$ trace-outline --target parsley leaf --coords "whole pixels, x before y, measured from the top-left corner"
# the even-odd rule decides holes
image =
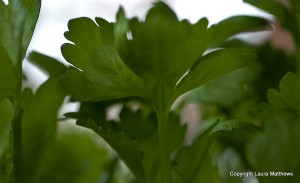
[[[88,18],[81,18],[72,20],[68,23],[69,31],[64,35],[75,44],[71,44],[67,43],[62,46],[62,52],[65,58],[72,64],[81,70],[72,68],[68,70],[66,74],[63,76],[62,81],[67,89],[72,92],[73,99],[82,101],[99,100],[104,100],[113,99],[130,96],[145,96],[144,85],[142,81],[131,71],[127,68],[120,58],[114,45],[114,38],[112,33],[113,25],[102,19],[98,18],[96,20],[97,24]],[[89,96],[85,94],[89,92]]]
[[[25,56],[27,49],[29,45],[39,13],[41,4],[41,0],[9,0],[6,6],[3,1],[0,1],[0,45],[2,45],[8,56],[14,65],[21,61]]]
[[[255,171],[260,172],[293,172],[293,176],[275,176],[259,177],[260,182],[273,182],[277,183],[286,182],[297,182],[299,179],[299,165],[300,161],[299,157],[300,149],[298,145],[300,143],[299,139],[300,139],[299,133],[300,127],[299,114],[289,111],[278,111],[277,113],[268,117],[264,122],[264,130],[253,134],[253,138],[247,143],[246,150],[246,156],[251,166]]]
[[[9,143],[9,134],[11,126],[10,124],[14,114],[13,106],[7,98],[0,100],[0,117],[1,115],[0,122],[0,140],[1,138],[0,145],[0,157],[2,157],[2,155],[5,149]]]
[[[131,170],[139,181],[145,181],[154,182],[159,180],[157,166],[159,166],[159,159],[160,153],[158,145],[158,130],[157,119],[154,112],[148,109],[132,111],[124,105],[120,113],[120,121],[107,121],[105,115],[106,108],[111,105],[111,102],[102,102],[94,103],[88,102],[90,103],[82,103],[79,113],[68,113],[67,116],[77,119],[77,124],[87,127],[93,130],[97,133],[118,153],[120,157]],[[170,132],[168,148],[169,153],[174,152],[183,141],[186,129],[186,126],[181,124],[178,115],[171,112],[169,122]]]
[[[136,18],[127,20],[122,9],[120,9],[117,15],[117,21],[114,25],[100,18],[96,18],[95,22],[87,18],[80,18],[69,21],[69,30],[64,36],[74,44],[67,43],[62,46],[62,52],[67,61],[77,67],[69,69],[62,79],[65,86],[72,94],[73,99],[81,101],[96,101],[121,98],[121,97],[134,96],[142,97],[152,104],[156,111],[164,111],[169,109],[178,96],[188,91],[230,72],[238,68],[246,66],[254,57],[248,50],[242,49],[216,51],[212,53],[202,57],[209,45],[213,43],[214,26],[211,28],[207,28],[209,22],[204,18],[200,20],[194,25],[185,20],[179,21],[173,11],[165,4],[160,2],[155,4],[149,11],[146,16],[145,21],[140,21]],[[242,31],[249,27],[254,28],[263,24],[250,24],[250,26],[229,31],[226,35],[230,36],[235,33]],[[227,27],[227,24],[223,23],[220,27]],[[227,37],[223,34],[222,38]],[[88,91],[89,95],[85,95]]]
[[[0,70],[0,102],[4,97],[13,95],[17,87],[17,80],[14,74],[14,70],[13,65],[4,49],[3,48],[1,44],[0,45],[0,58],[1,56],[0,65],[1,63]]]
[[[280,83],[279,88],[280,92],[274,89],[270,89],[268,92],[268,99],[270,103],[271,104],[277,109],[281,110],[282,109],[291,109],[300,113],[300,109],[299,105],[300,101],[299,93],[300,89],[300,77],[290,72],[284,76]]]
[[[24,111],[21,120],[22,147],[23,159],[24,166],[25,178],[28,182],[32,182],[33,177],[34,179],[34,174],[37,169],[37,165],[40,160],[41,156],[44,153],[46,145],[53,140],[57,127],[57,116],[58,110],[64,99],[66,95],[66,91],[62,87],[59,82],[55,79],[51,78],[42,85],[38,90],[34,96],[29,89],[24,91],[23,98],[23,105]]]
[[[244,143],[250,136],[252,132],[257,130],[257,127],[253,124],[242,121],[236,120],[227,120],[223,121],[217,121],[212,123],[208,121],[203,124],[199,135],[191,147],[185,147],[181,148],[177,154],[174,165],[175,170],[180,176],[179,180],[184,183],[187,182],[191,182],[196,183],[202,181],[211,181],[217,178],[215,177],[206,177],[205,172],[206,167],[211,165],[215,159],[210,159],[212,158],[212,154],[217,152],[215,148],[217,142],[221,144],[229,143],[233,146],[239,143]],[[218,175],[222,175],[222,169],[219,169],[217,173],[215,172]],[[218,154],[223,151],[218,150]],[[228,145],[224,147],[230,147]]]
[[[67,69],[65,65],[60,62],[60,61],[46,55],[36,52],[31,52],[28,57],[28,60],[37,67],[43,71],[45,71],[50,77],[54,77],[58,78],[62,76],[62,75],[66,70]]]
[[[240,16],[233,16],[224,20],[223,20],[216,25],[215,26],[213,30],[214,39],[215,43],[218,43],[223,41],[239,33],[246,32],[261,31],[259,30],[265,29],[270,26],[270,25],[267,20],[264,19],[259,17],[238,15]]]
[[[85,131],[83,131],[76,129],[70,125],[66,131],[58,133],[54,138],[53,141],[49,142],[44,154],[41,156],[41,160],[35,173],[35,182],[38,183],[42,182],[45,183],[64,183],[68,182],[77,183],[93,183],[101,181],[105,175],[106,166],[109,162],[109,154],[107,150],[102,146]],[[53,176],[53,172],[55,172],[55,176]]]
[[[3,1],[0,1],[0,66],[0,101],[5,97],[16,98],[16,95],[19,95],[22,82],[22,73],[21,69],[22,65],[21,62],[25,56],[29,43],[31,39],[38,16],[40,8],[40,0],[9,0],[6,6]]]

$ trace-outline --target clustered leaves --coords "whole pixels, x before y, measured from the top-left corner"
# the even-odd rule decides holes
[[[300,169],[299,148],[299,100],[300,80],[298,72],[299,64],[299,16],[300,4],[295,0],[291,0],[289,9],[274,0],[244,0],[249,3],[276,16],[282,26],[292,33],[295,43],[295,52],[291,56],[274,49],[270,45],[256,46],[234,38],[239,33],[270,29],[270,22],[261,18],[241,15],[228,18],[214,25],[210,25],[205,17],[193,24],[186,20],[178,20],[177,16],[165,3],[159,2],[153,5],[142,20],[135,17],[130,19],[125,16],[124,10],[120,8],[116,17],[116,22],[111,23],[101,18],[90,19],[84,17],[70,20],[65,36],[71,43],[62,44],[61,50],[64,57],[71,65],[66,66],[54,58],[35,52],[30,53],[28,58],[32,64],[48,74],[49,78],[35,93],[29,88],[22,89],[23,74],[22,65],[39,14],[40,0],[10,0],[7,5],[0,0],[0,183],[43,183],[128,182],[152,183],[247,182],[249,177],[230,177],[230,171],[285,172],[293,172],[293,177],[253,177],[260,182],[298,182]],[[201,124],[191,145],[187,146],[185,142],[188,124],[183,124],[180,112],[191,102],[201,104]],[[65,114],[66,119],[58,117],[59,110],[69,94],[71,102],[79,102],[80,106],[78,110]],[[108,111],[117,105],[120,110],[115,119],[109,118]],[[64,121],[72,118],[76,120],[77,127]],[[179,105],[173,106],[174,102],[184,94]]]
[[[252,60],[254,55],[247,50],[241,49],[221,49],[205,55],[204,54],[208,47],[217,41],[212,37],[219,29],[214,26],[208,28],[208,22],[206,18],[201,19],[193,25],[186,20],[179,21],[173,11],[163,3],[157,3],[147,14],[143,22],[135,18],[127,20],[122,9],[118,12],[117,23],[110,23],[105,20],[100,18],[96,18],[95,22],[87,18],[80,18],[69,21],[69,31],[65,33],[66,38],[74,44],[69,43],[62,45],[62,52],[67,61],[79,69],[72,68],[63,76],[62,81],[67,89],[71,92],[74,100],[85,101],[97,101],[122,98],[122,97],[135,96],[144,98],[154,107],[157,112],[164,112],[169,110],[176,98],[186,92],[211,81],[238,68],[245,66]],[[237,33],[253,27],[246,27],[238,30],[229,30],[227,34],[231,36],[231,32]],[[229,37],[221,37],[218,41],[225,39]],[[86,91],[90,94],[86,96]]]

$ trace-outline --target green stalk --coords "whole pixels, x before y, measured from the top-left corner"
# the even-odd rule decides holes
[[[22,109],[21,111],[22,86],[23,76],[22,63],[23,62],[19,61],[15,67],[15,73],[18,83],[15,93],[12,99],[14,100],[12,102],[14,106],[14,112],[15,112],[13,121],[12,122],[12,141],[13,161],[13,169],[16,183],[26,182],[26,180],[24,180],[23,171],[23,167],[22,146],[22,136],[21,131],[22,131],[21,127]],[[22,60],[22,58],[19,58],[19,60]]]
[[[21,122],[20,124],[21,118],[21,113],[18,113],[15,117],[13,121],[12,134],[12,140],[13,162],[14,174],[16,183],[19,183],[24,182],[23,171],[23,167],[22,148],[21,129]]]
[[[169,114],[167,113],[159,114],[158,112],[157,116],[158,120],[158,135],[159,141],[160,159],[160,165],[161,165],[159,174],[160,182],[167,183],[172,183],[171,163],[170,158],[169,148],[168,139],[168,118]]]

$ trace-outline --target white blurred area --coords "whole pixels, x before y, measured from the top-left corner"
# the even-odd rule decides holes
[[[135,16],[142,17],[155,1],[153,0],[42,0],[42,5],[40,15],[32,41],[28,50],[30,52],[34,50],[47,55],[58,59],[67,64],[60,51],[61,45],[67,41],[64,37],[64,32],[67,31],[68,20],[79,17],[89,17],[93,19],[96,17],[101,17],[109,21],[115,21],[115,15],[120,5],[124,7],[127,16],[131,17]],[[207,17],[210,23],[210,25],[218,22],[221,20],[234,15],[249,15],[262,16],[270,18],[271,16],[263,13],[256,9],[246,4],[241,0],[164,0],[176,13],[179,19],[187,19],[193,23],[203,17]],[[29,86],[34,89],[37,89],[39,85],[47,79],[47,76],[25,61],[23,66],[24,71],[30,82],[31,83],[24,83],[25,86]],[[252,34],[257,39],[250,39],[259,41],[264,39],[269,34],[265,33],[257,35]],[[246,34],[246,38],[250,36]]]

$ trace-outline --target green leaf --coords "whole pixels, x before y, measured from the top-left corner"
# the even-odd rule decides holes
[[[250,4],[267,12],[272,14],[278,18],[282,21],[286,21],[289,16],[290,18],[291,14],[290,15],[289,10],[279,2],[274,0],[244,0],[244,2]]]
[[[299,10],[300,9],[300,5],[299,1],[295,0],[291,0],[289,1],[293,10],[293,13],[297,15],[299,15],[298,9]],[[298,16],[298,21],[300,21],[299,17]]]
[[[300,177],[298,173],[300,170],[299,163],[300,165],[300,160],[299,156],[300,152],[299,144],[300,142],[300,138],[299,134],[300,126],[299,114],[285,110],[287,111],[280,111],[275,114],[270,116],[264,123],[264,131],[255,133],[252,138],[248,143],[246,147],[246,154],[247,160],[250,164],[253,170],[257,172],[292,172],[294,176],[275,176],[259,177],[260,182],[272,182],[276,183],[289,182],[297,182]]]
[[[123,130],[129,130],[133,131],[128,126],[123,129],[120,128],[117,123],[108,121],[106,119],[106,108],[115,103],[111,101],[101,102],[94,103],[90,102],[82,103],[79,112],[75,113],[70,113],[65,116],[77,119],[77,124],[93,130],[99,135],[117,152],[119,156],[133,173],[136,178],[141,181],[145,181],[145,174],[142,163],[143,156],[143,152],[138,148],[138,144],[136,140],[129,137],[139,137],[141,133],[150,129],[145,129],[141,132],[136,130],[134,134],[128,134]],[[132,129],[138,129],[142,125],[137,126],[132,125]],[[129,119],[133,116],[128,116]],[[136,120],[137,123],[141,121]]]
[[[24,170],[25,174],[26,181],[31,182],[34,174],[37,169],[37,165],[40,160],[41,155],[45,152],[45,148],[53,139],[56,131],[57,125],[58,111],[66,95],[65,91],[57,80],[51,78],[42,85],[38,90],[34,96],[29,95],[27,90],[24,100],[24,110],[23,115],[21,121],[21,125],[22,145]]]
[[[112,31],[113,29],[113,25],[102,19],[96,17],[96,23],[87,18],[78,18],[70,21],[68,25],[69,31],[65,33],[65,37],[74,44],[64,44],[62,47],[62,52],[65,59],[76,67],[80,69],[80,70],[72,68],[63,76],[62,81],[67,89],[72,92],[73,99],[84,101],[92,101],[114,99],[130,96],[145,96],[144,85],[140,79],[131,71],[128,69],[120,58],[115,47],[114,38]],[[89,96],[85,94],[89,92]]]
[[[159,143],[158,136],[158,129],[157,118],[153,110],[148,115],[146,109],[141,109],[135,112],[133,112],[124,107],[120,114],[120,121],[114,126],[118,131],[128,136],[133,140],[137,142],[138,148],[142,151],[144,155],[143,160],[143,166],[145,171],[146,177],[147,182],[158,182],[158,171],[160,151],[159,147],[156,145]],[[174,113],[170,113],[168,124],[168,138],[169,154],[173,153],[183,142],[186,130],[186,125],[181,125],[180,119],[178,115]]]
[[[283,109],[291,109],[300,113],[300,105],[299,107],[300,99],[299,95],[300,87],[300,77],[290,72],[284,76],[280,83],[279,87],[279,91],[278,91],[274,89],[270,89],[268,92],[268,99],[270,103],[271,104],[276,108],[280,110]]]
[[[59,77],[67,70],[66,66],[59,61],[53,58],[37,52],[31,52],[28,57],[28,60],[36,66],[47,73],[48,74],[53,77],[53,76],[58,78]]]
[[[8,0],[9,5],[5,5],[3,1],[0,1],[0,65],[0,101],[5,97],[10,97],[15,98],[19,91],[18,91],[21,86],[21,79],[22,75],[21,70],[21,62],[25,56],[38,16],[40,7],[40,0]]]
[[[288,8],[278,1],[272,0],[244,0],[244,2],[248,3],[256,7],[269,13],[273,15],[278,19],[282,26],[286,28],[292,32],[295,37],[295,38],[299,38],[298,33],[298,27],[296,27],[297,22],[296,21],[295,17]]]
[[[6,98],[2,100],[0,100],[0,139],[1,139],[0,144],[0,160],[1,158],[3,153],[8,146],[10,138],[10,130],[12,125],[11,124],[14,114],[14,110],[12,105],[8,99]]]
[[[17,85],[17,80],[14,74],[14,69],[12,63],[7,54],[3,48],[1,44],[0,45],[0,86],[0,101],[5,97],[14,95]]]
[[[202,128],[202,131],[199,136],[196,140],[191,147],[182,147],[177,154],[175,161],[175,171],[180,175],[182,183],[183,182],[187,182],[194,183],[196,178],[201,171],[200,171],[209,149],[213,141],[213,137],[212,139],[210,135],[213,129],[218,123],[219,122],[215,122],[209,124]]]
[[[154,114],[153,112],[149,117],[151,121],[151,118],[156,125],[155,131],[152,132],[152,135],[145,139],[141,139],[137,142],[139,142],[139,148],[143,150],[144,153],[143,164],[148,182],[159,182],[160,179],[158,170],[160,170],[156,167],[160,166],[160,147],[156,145],[159,143],[158,130],[157,123],[157,119]],[[168,151],[168,155],[174,153],[183,142],[185,135],[187,126],[181,124],[180,119],[178,115],[174,113],[170,113],[168,124],[168,142],[167,146],[169,147]],[[137,121],[137,119],[134,121],[139,122],[143,120],[141,120]],[[148,123],[150,122],[148,118]],[[145,125],[144,128],[146,127]]]
[[[205,84],[214,80],[239,68],[244,67],[250,64],[252,60],[253,60],[257,57],[247,49],[238,49],[233,48],[229,49],[223,49],[212,52],[206,55],[200,59],[197,63],[181,81],[177,85],[175,89],[177,97],[178,96],[188,91]]]
[[[36,23],[38,19],[40,11],[41,5],[41,0],[26,0],[26,3],[24,0],[24,4],[26,7],[26,13],[27,13],[26,17],[24,21],[22,37],[22,58],[26,57],[25,56],[32,37],[35,29]]]
[[[216,43],[221,42],[239,33],[245,32],[249,32],[258,31],[265,29],[270,26],[269,22],[265,19],[259,17],[249,16],[245,16],[241,15],[239,16],[234,16],[221,21],[217,24],[216,25],[213,30],[214,32],[214,40]]]
[[[223,167],[220,164],[216,165],[216,161],[225,161],[221,159],[225,154],[221,153],[226,153],[226,149],[231,147],[231,151],[233,151],[233,148],[237,148],[247,140],[249,139],[252,133],[258,129],[255,125],[243,121],[235,120],[226,120],[224,121],[216,122],[212,123],[208,122],[203,123],[203,125],[200,134],[196,140],[191,147],[182,147],[177,154],[175,161],[175,169],[178,174],[179,172],[181,182],[188,182],[197,183],[203,181],[208,182],[212,182],[221,181],[217,179],[223,178],[221,182],[226,182],[223,179],[230,177],[223,174],[226,170],[216,167],[218,166]],[[206,174],[208,171],[205,169],[210,167],[212,172],[216,174],[213,178],[211,176],[207,177]],[[242,167],[236,165],[233,167]],[[235,150],[234,153],[238,153]],[[241,163],[239,158],[239,163]]]
[[[124,122],[107,121],[106,116],[106,111],[108,106],[114,104],[114,102],[108,101],[106,102],[90,103],[83,103],[80,108],[79,113],[71,113],[66,116],[78,119],[77,124],[91,129],[99,135],[119,154],[119,156],[133,173],[137,180],[141,181],[145,181],[145,174],[142,163],[143,158],[144,154],[138,147],[138,143],[137,139],[142,136],[142,133],[147,136],[148,131],[152,129],[151,124],[145,125],[151,129],[142,128],[146,123],[139,121],[139,117],[142,117],[140,112],[135,113],[138,118],[135,118],[136,123],[130,120],[134,115],[128,115],[122,112],[122,121],[126,121],[127,124],[123,124]],[[133,133],[127,133],[129,132],[135,132]],[[140,123],[139,125],[134,125]]]
[[[100,18],[96,18],[96,23],[87,18],[81,18],[69,21],[69,30],[64,36],[74,44],[64,44],[62,47],[63,54],[67,61],[79,69],[72,68],[66,73],[62,79],[65,86],[72,94],[73,99],[81,101],[98,101],[132,96],[136,96],[144,98],[154,107],[156,111],[164,112],[169,109],[177,97],[187,91],[215,79],[236,69],[247,65],[249,60],[253,59],[253,55],[246,50],[228,50],[218,51],[213,54],[209,54],[201,59],[202,55],[213,41],[213,28],[207,28],[208,22],[205,18],[201,19],[193,25],[186,20],[179,21],[174,13],[166,4],[159,2],[152,7],[147,14],[144,21],[140,21],[136,18],[127,20],[122,9],[120,9],[117,15],[117,23],[111,24]],[[255,27],[264,23],[252,25],[248,25],[237,30],[230,30],[223,38],[230,36],[246,29]],[[261,19],[240,17],[242,19],[262,21]],[[217,67],[215,65],[222,65],[210,73],[208,69]],[[219,25],[225,27],[229,25],[225,21]],[[175,86],[180,83],[179,89]],[[184,82],[180,82],[182,77]],[[88,91],[89,95],[85,95]]]
[[[82,120],[78,123],[83,126],[89,128],[93,130],[98,134],[118,153],[120,157],[125,163],[128,167],[132,171],[136,178],[138,180],[142,182],[145,181],[145,174],[142,163],[143,156],[143,152],[138,149],[137,144],[125,135],[126,134],[119,133],[111,129],[106,129],[102,127],[97,126],[95,122],[93,120],[89,119],[86,121]]]
[[[138,165],[132,165],[129,161],[135,162],[142,161],[142,167],[138,164],[139,171],[143,170],[144,178],[142,179],[152,182],[158,181],[158,171],[160,151],[159,147],[157,146],[158,142],[158,133],[157,118],[153,110],[148,111],[148,108],[143,108],[136,111],[132,111],[124,104],[119,116],[119,121],[107,121],[106,118],[105,112],[108,106],[113,104],[109,102],[100,102],[96,103],[82,103],[79,113],[69,113],[67,116],[79,119],[77,123],[84,126],[92,129],[98,133],[102,137],[114,148],[130,169],[132,169],[135,175],[138,174],[136,167]],[[169,120],[169,127],[168,131],[169,135],[169,153],[173,152],[182,144],[186,130],[186,125],[182,125],[180,122],[179,116],[171,112]],[[124,151],[125,146],[123,140],[115,140],[116,138],[128,139],[128,147]],[[136,153],[135,158],[139,157],[136,151],[141,151],[138,153],[143,153],[143,156],[136,160],[130,156]],[[91,118],[96,122],[98,126],[94,125],[87,125],[91,123],[86,121]],[[135,145],[130,145],[133,141]],[[114,135],[117,137],[109,137]]]
[[[85,132],[81,132],[78,130],[73,130],[68,129],[68,131],[58,134],[45,150],[45,153],[42,155],[41,160],[36,171],[35,183],[54,183],[97,183],[104,179],[105,175],[105,169],[109,161],[109,155],[107,150],[103,147],[89,135]],[[53,174],[55,171],[55,175]]]
[[[193,25],[186,20],[179,21],[173,11],[164,3],[156,3],[149,11],[144,21],[138,21],[136,18],[129,20],[127,34],[126,36],[123,32],[123,37],[127,36],[126,42],[118,48],[120,55],[129,68],[135,72],[140,77],[141,77],[147,86],[149,94],[152,97],[150,101],[155,108],[159,108],[162,104],[166,106],[173,102],[171,97],[174,87],[179,80],[205,51],[211,39],[211,33],[209,29],[207,29],[208,23],[207,19],[203,18]]]
[[[257,64],[251,64],[250,66],[236,70],[226,75],[219,79],[213,81],[207,84],[195,89],[188,93],[185,98],[185,102],[198,102],[204,104],[213,104],[219,107],[223,107],[227,108],[234,107],[240,102],[243,102],[249,93],[250,92],[245,89],[245,85],[247,85],[255,79],[258,72],[258,68]]]
[[[120,51],[125,63],[139,76],[143,79],[150,89],[157,86],[160,82],[172,88],[194,63],[204,52],[211,38],[210,32],[207,28],[208,22],[205,18],[200,20],[194,25],[191,24],[185,20],[179,22],[173,11],[163,3],[157,3],[148,13],[144,22],[140,22],[136,19],[129,20],[130,31],[132,38],[127,40],[127,44]]]
[[[123,47],[127,45],[126,44],[128,37],[129,25],[129,21],[126,17],[124,10],[122,7],[120,7],[117,13],[116,18],[116,23],[115,23],[113,28],[114,32],[115,42],[116,47],[118,50],[119,51],[123,49],[125,48]]]
[[[120,113],[120,122],[118,122],[118,125],[116,125],[117,130],[124,133],[129,136],[132,140],[139,141],[143,141],[143,140],[148,138],[154,134],[157,129],[157,121],[156,117],[154,113],[149,114],[149,116],[145,115],[143,111],[139,109],[138,111],[133,112],[125,106]]]
[[[8,0],[9,5],[5,5],[3,1],[0,2],[0,43],[3,47],[8,56],[14,65],[22,61],[25,56],[30,41],[37,21],[40,9],[41,4],[41,0]]]
[[[6,183],[10,183],[12,182],[7,180],[10,180],[13,173],[13,160],[12,162],[13,153],[11,147],[12,134],[11,136],[12,131],[13,121],[15,113],[14,108],[12,104],[9,99],[5,98],[1,100],[0,101],[0,182]]]
[[[211,133],[215,136],[219,143],[223,144],[225,147],[227,146],[231,147],[243,154],[243,150],[245,145],[245,142],[251,137],[253,133],[258,131],[261,130],[260,126],[255,125],[251,123],[239,120],[226,120],[218,123],[212,131]]]

